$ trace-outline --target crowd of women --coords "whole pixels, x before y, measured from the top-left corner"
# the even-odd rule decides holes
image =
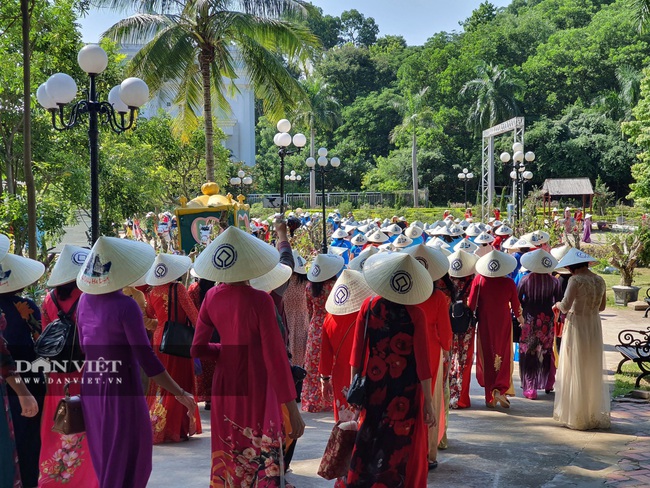
[[[331,214],[333,233],[329,254],[317,254],[309,263],[291,248],[285,222],[275,221],[275,246],[234,227],[225,230],[192,261],[188,256],[156,253],[150,245],[127,239],[100,237],[91,250],[65,245],[48,278],[49,291],[40,308],[21,292],[45,273],[43,264],[9,253],[11,241],[0,234],[0,367],[0,486],[145,487],[151,473],[153,444],[184,441],[202,430],[197,401],[211,411],[212,463],[209,486],[285,486],[284,476],[305,426],[300,412],[332,412],[337,422],[357,421],[358,432],[347,472],[336,481],[337,486],[361,487],[384,486],[425,487],[428,472],[437,466],[438,449],[447,449],[448,409],[470,408],[471,371],[476,355],[476,376],[487,408],[510,408],[515,395],[513,341],[518,342],[520,384],[525,399],[534,400],[540,391],[555,392],[554,418],[562,425],[580,430],[609,427],[609,393],[603,378],[603,346],[599,312],[605,307],[605,283],[588,269],[594,258],[569,246],[550,249],[546,232],[538,231],[516,239],[511,228],[496,219],[487,224],[447,219],[428,225],[395,217],[393,221],[361,222]],[[33,342],[63,317],[73,320],[84,361],[62,361],[72,367],[62,370],[23,368],[23,364],[40,364]],[[86,431],[65,435],[52,431],[54,415],[67,383],[72,395],[80,394]],[[354,377],[364,379],[362,400],[347,401]],[[187,290],[182,282],[189,272],[196,280]],[[183,341],[172,337],[185,337],[193,327],[193,339]]]

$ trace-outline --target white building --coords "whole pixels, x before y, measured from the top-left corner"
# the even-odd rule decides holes
[[[230,113],[224,113],[215,108],[214,112],[218,125],[226,135],[226,140],[222,141],[223,145],[230,150],[234,161],[242,161],[248,165],[255,165],[255,120],[254,107],[255,99],[251,83],[242,60],[236,51],[236,47],[230,47],[238,77],[233,81],[224,77],[224,83],[226,87],[226,96],[231,108]],[[178,109],[169,98],[165,98],[161,92],[154,96],[150,102],[143,106],[140,112],[143,117],[150,117],[156,114],[161,108],[173,116],[177,115]],[[123,45],[121,51],[130,59],[137,53],[142,45]],[[233,82],[236,89],[234,97],[229,96]]]

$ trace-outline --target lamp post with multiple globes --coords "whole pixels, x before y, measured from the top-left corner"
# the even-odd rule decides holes
[[[524,199],[524,189],[525,183],[533,178],[533,173],[525,168],[525,162],[532,164],[535,160],[535,155],[532,151],[524,152],[524,145],[520,142],[515,142],[512,147],[513,152],[512,156],[507,152],[503,152],[500,156],[501,161],[505,164],[509,163],[512,158],[512,168],[510,175],[513,182],[512,201],[515,206],[515,212],[517,220],[521,219],[522,210]]]
[[[341,162],[337,156],[330,159],[327,158],[328,151],[325,147],[318,150],[318,160],[312,157],[307,158],[306,164],[310,170],[315,168],[317,163],[321,176],[321,186],[322,208],[323,231],[322,250],[321,249],[322,254],[328,254],[327,237],[327,222],[326,213],[325,190],[325,174],[327,171],[326,167],[330,164],[332,168],[337,168],[340,166]]]
[[[233,186],[239,186],[239,193],[243,195],[243,185],[252,185],[253,181],[252,176],[246,176],[246,174],[243,170],[239,170],[236,177],[232,177],[230,180],[230,184]]]
[[[90,44],[85,46],[79,51],[77,60],[80,68],[90,76],[90,86],[85,98],[72,105],[68,119],[64,118],[64,107],[77,97],[77,85],[72,77],[64,73],[56,73],[38,87],[36,95],[38,102],[51,113],[52,126],[59,131],[69,130],[80,124],[83,115],[88,114],[89,123],[88,131],[90,158],[91,192],[91,240],[93,244],[99,237],[99,129],[100,116],[102,124],[108,124],[113,131],[119,134],[133,127],[137,110],[149,100],[149,90],[145,82],[138,78],[128,78],[119,85],[112,88],[108,95],[108,101],[98,101],[96,79],[108,66],[108,55],[99,45]]]
[[[464,168],[461,173],[458,174],[458,179],[464,183],[465,205],[465,206],[466,211],[468,207],[467,190],[467,186],[469,182],[474,176],[467,168]]]
[[[285,178],[284,172],[285,158],[286,156],[299,153],[306,144],[307,140],[305,135],[301,133],[297,133],[292,137],[289,133],[292,127],[290,121],[286,119],[281,119],[276,125],[278,132],[274,137],[274,143],[278,148],[278,154],[280,158],[280,196],[281,200],[280,205],[280,213],[284,216],[284,184]],[[288,149],[292,142],[296,149],[292,150]]]

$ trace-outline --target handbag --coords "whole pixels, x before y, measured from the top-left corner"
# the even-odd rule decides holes
[[[519,343],[521,338],[522,330],[521,326],[513,314],[512,318],[513,338],[513,343]]]
[[[472,311],[472,316],[470,322],[470,327],[477,327],[478,325],[478,307],[480,295],[480,291],[481,287],[479,282],[477,294],[476,308]]]
[[[365,358],[368,339],[367,331],[368,329],[368,322],[372,305],[372,298],[366,312],[363,346],[363,351],[361,365],[361,371],[355,375],[349,388],[346,399],[349,405],[364,407],[366,400],[366,376],[362,374],[365,367],[366,358]]]
[[[59,402],[54,415],[54,424],[51,431],[64,435],[70,435],[85,432],[85,425],[81,402],[81,397],[77,395],[71,397],[69,393],[69,382],[64,385],[64,397]]]
[[[331,480],[346,476],[348,473],[358,430],[341,428],[342,424],[346,424],[350,425],[350,421],[347,422],[338,421],[335,425],[331,433],[318,470],[318,475],[327,480]]]
[[[177,282],[170,286],[168,293],[168,318],[165,324],[159,349],[161,353],[179,357],[191,358],[190,349],[192,345],[195,330],[188,320],[179,323],[178,318]],[[174,306],[174,317],[172,320],[171,307],[172,302]],[[173,287],[174,301],[171,301]]]
[[[465,334],[470,326],[475,324],[475,315],[469,307],[462,300],[454,299],[449,307],[449,313],[452,332],[456,334]],[[471,285],[471,281],[468,281],[458,296],[464,296],[467,287]]]
[[[53,321],[48,325],[35,342],[34,347],[36,354],[40,357],[48,358],[55,361],[73,360],[84,360],[84,355],[79,345],[77,327],[73,317],[79,300],[75,302],[67,313],[63,312],[57,300],[55,292],[51,292],[50,297],[58,311],[58,318]]]

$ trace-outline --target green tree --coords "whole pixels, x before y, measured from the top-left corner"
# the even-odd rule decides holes
[[[340,19],[340,37],[343,42],[348,42],[356,46],[360,46],[369,47],[377,41],[377,36],[379,32],[379,28],[376,24],[374,18],[370,17],[367,18],[361,13],[355,9],[342,12]]]
[[[318,43],[307,27],[291,20],[292,16],[305,13],[305,8],[299,0],[179,0],[150,2],[148,6],[139,0],[98,0],[97,4],[124,9],[135,6],[147,7],[145,11],[122,20],[109,29],[104,35],[119,43],[145,44],[143,48],[135,55],[130,64],[129,73],[142,77],[153,91],[173,94],[175,103],[180,106],[179,127],[188,132],[198,127],[198,113],[203,113],[205,124],[206,177],[210,181],[214,180],[214,148],[213,99],[221,110],[229,110],[226,94],[225,78],[233,81],[238,77],[236,57],[240,56],[256,94],[262,100],[265,111],[274,118],[279,118],[285,110],[303,97],[300,86],[284,65],[283,54],[290,60],[306,61],[310,48],[316,47]]]
[[[480,4],[478,8],[474,10],[469,18],[459,23],[466,32],[471,32],[477,29],[480,25],[489,23],[496,18],[497,8],[487,0]]]

